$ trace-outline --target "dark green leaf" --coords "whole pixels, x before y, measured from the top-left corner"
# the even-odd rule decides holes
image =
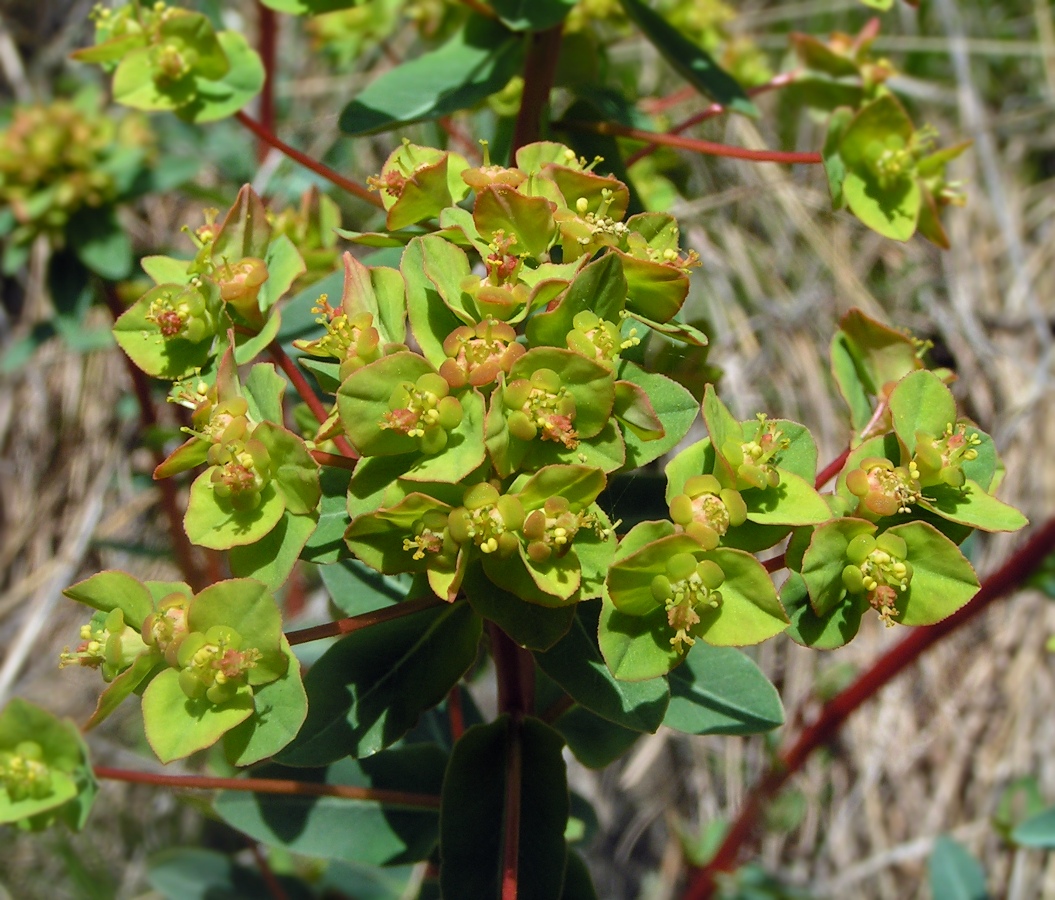
[[[536,654],[536,659],[541,668],[577,702],[602,717],[632,730],[654,732],[663,721],[670,695],[666,682],[660,678],[638,682],[619,681],[609,672],[598,646],[597,635],[601,604],[598,600],[577,604],[574,620],[568,633],[548,651]]]
[[[931,857],[928,862],[928,870],[932,896],[938,900],[988,900],[989,894],[986,887],[985,876],[981,867],[971,854],[960,844],[947,836],[940,836],[935,842]]]
[[[777,691],[751,659],[739,650],[723,647],[715,647],[700,642],[688,653],[685,663],[670,673],[671,700],[663,724],[676,730],[692,734],[754,734],[771,730],[784,723],[783,708]]]
[[[470,604],[479,615],[498,624],[507,635],[520,646],[533,650],[545,650],[553,646],[568,632],[575,615],[575,605],[552,608],[525,601],[491,582],[477,564],[467,570],[463,583],[463,588]]]
[[[226,790],[218,795],[214,811],[233,827],[266,844],[311,856],[374,865],[400,864],[424,859],[431,853],[437,838],[438,816],[436,808],[327,796],[261,794]],[[293,769],[271,764],[252,771],[254,777],[285,779],[397,791],[428,796],[439,796],[446,759],[445,754],[435,745],[419,744],[386,751],[364,760],[343,759],[324,769]]]
[[[572,753],[581,764],[592,769],[603,769],[624,755],[643,734],[639,731],[625,728],[599,716],[580,706],[574,706],[553,722],[553,727],[564,737]]]
[[[320,471],[320,483],[322,494],[318,523],[301,553],[301,559],[320,564],[333,563],[348,555],[343,536],[348,524],[347,497],[348,485],[352,474],[348,469],[324,466]]]
[[[258,872],[235,863],[228,857],[217,852],[200,848],[173,848],[156,853],[148,862],[146,877],[151,887],[167,900],[258,900],[269,895],[269,887]],[[310,900],[314,895],[301,881],[286,876],[279,876],[278,881],[288,900]]]
[[[1046,849],[1055,848],[1055,808],[1051,808],[1026,820],[1013,831],[1012,838],[1015,842],[1024,846],[1044,848]]]
[[[309,716],[296,740],[277,757],[284,763],[303,766],[327,765],[345,756],[370,756],[399,739],[413,726],[422,712],[438,704],[474,661],[483,623],[466,602],[429,608],[356,631],[332,646],[311,668],[305,680],[309,701]]]
[[[569,811],[568,791],[560,735],[532,717],[517,722],[504,715],[491,724],[471,727],[454,748],[444,782],[441,815],[441,887],[445,897],[463,897],[475,900],[499,900],[503,895],[504,841],[519,835],[517,850],[517,896],[543,900],[560,900],[567,852],[564,833]],[[516,828],[502,827],[514,815]]]
[[[472,106],[505,87],[510,78],[520,70],[523,56],[523,40],[497,22],[474,17],[446,43],[437,49],[388,71],[376,79],[342,111],[339,122],[341,130],[350,135],[361,135],[393,128],[422,120],[434,119]]]
[[[641,0],[620,0],[628,15],[673,68],[702,94],[715,102],[741,113],[757,117],[759,112],[738,82],[708,53],[683,35]]]
[[[131,241],[125,229],[118,223],[113,207],[85,208],[71,217],[66,230],[72,250],[86,267],[101,277],[111,281],[117,281],[128,276],[132,269],[132,248]]]

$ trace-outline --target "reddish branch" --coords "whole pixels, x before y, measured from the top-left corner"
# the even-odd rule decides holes
[[[203,589],[209,582],[201,567],[184,529],[176,484],[170,479],[160,479],[157,484],[176,563],[190,586],[196,591]],[[158,426],[158,419],[148,376],[134,364],[126,354],[122,353],[123,361],[131,379],[139,407],[141,428],[146,433]],[[124,311],[113,284],[109,282],[103,282],[104,299],[115,321]],[[165,458],[160,448],[153,446],[151,452],[156,466],[161,464]]]
[[[683,900],[706,900],[714,895],[717,874],[734,870],[742,848],[752,835],[766,804],[777,795],[792,775],[799,770],[815,750],[830,743],[849,716],[887,684],[915,662],[925,651],[981,612],[992,602],[1020,587],[1055,549],[1055,519],[1051,519],[1035,532],[1028,542],[986,579],[973,599],[954,615],[932,626],[916,628],[903,640],[884,654],[853,683],[824,706],[816,719],[789,748],[780,754],[751,792],[712,860],[695,874]]]
[[[521,720],[516,717],[509,719],[508,750],[506,759],[501,896],[501,900],[518,900],[518,873],[521,815],[522,765]]]
[[[259,139],[305,167],[367,203],[379,208],[384,208],[381,199],[362,185],[347,178],[305,153],[296,149],[282,141],[270,130],[241,111],[235,114],[235,118]]]
[[[512,156],[522,146],[540,140],[542,133],[542,115],[549,101],[550,92],[553,86],[562,38],[562,25],[558,24],[552,28],[531,34],[523,76],[524,86],[521,103],[515,125],[511,151]]]
[[[264,70],[264,82],[259,101],[260,126],[262,130],[273,134],[275,130],[275,83],[278,25],[276,12],[257,0],[258,20],[258,50]],[[262,162],[268,151],[268,142],[258,135],[258,160]]]
[[[356,467],[356,459],[345,455],[340,455],[329,453],[324,451],[312,450],[310,455],[321,465],[348,469],[353,471]]]
[[[100,766],[95,766],[94,773],[97,778],[181,789],[226,790],[293,796],[322,797],[329,796],[352,800],[362,800],[376,802],[389,806],[430,809],[438,809],[441,802],[438,796],[391,790],[282,779],[256,778],[231,778],[189,775],[167,775]]]
[[[378,610],[304,629],[287,633],[286,637],[292,645],[348,634],[379,623],[395,619],[437,606],[445,602],[437,597],[427,597],[421,599],[406,601]]]
[[[819,490],[832,478],[840,472],[850,454],[850,449],[847,448],[817,475],[815,483],[815,489]]]
[[[260,846],[257,842],[250,839],[248,843],[249,848],[260,871],[272,900],[289,900],[289,896],[277,878]]]
[[[706,120],[727,112],[727,107],[717,103],[713,103],[703,110],[689,117],[667,131],[669,135],[680,134],[689,128]],[[689,86],[648,106],[648,112],[657,113],[699,94],[694,87]],[[748,95],[753,97],[791,84],[797,76],[797,72],[781,73],[765,84],[747,90]],[[658,143],[653,142],[628,156],[625,163],[627,167],[656,151],[660,147]]]
[[[625,126],[611,122],[594,122],[579,120],[565,120],[560,125],[565,128],[586,131],[644,141],[648,143],[674,147],[702,154],[759,162],[768,162],[790,164],[819,164],[823,161],[820,153],[810,152],[755,150],[669,134],[664,134]]]
[[[325,424],[329,417],[328,411],[313,390],[304,375],[286,353],[277,339],[271,343],[268,348],[270,354],[289,379],[297,392],[320,424]],[[343,435],[338,435],[332,438],[333,442],[344,455],[353,460],[358,458],[358,454]]]

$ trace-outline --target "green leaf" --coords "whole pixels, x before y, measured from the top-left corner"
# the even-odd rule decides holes
[[[361,0],[261,0],[263,5],[280,12],[293,15],[314,15],[352,8],[360,4]]]
[[[470,107],[503,88],[512,76],[520,71],[523,57],[523,41],[499,23],[474,16],[441,47],[388,71],[376,78],[341,112],[339,124],[342,131],[353,136],[386,130],[419,121],[434,119]]]
[[[475,900],[499,900],[503,895],[503,862],[507,853],[504,842],[520,838],[516,846],[518,896],[546,900],[560,900],[567,853],[564,831],[570,811],[561,736],[533,717],[517,722],[505,714],[490,724],[470,727],[455,746],[444,781],[440,831],[441,889],[445,897],[471,897]],[[516,827],[502,828],[500,823],[511,821]]]
[[[224,736],[225,755],[232,765],[241,767],[250,765],[272,756],[287,745],[295,738],[307,715],[307,698],[300,674],[300,665],[284,636],[281,642],[282,650],[288,661],[287,669],[281,677],[256,689],[253,696],[254,712],[251,716]]]
[[[286,380],[278,374],[275,366],[271,364],[258,364],[253,366],[243,386],[243,394],[247,402],[250,416],[257,422],[267,421],[280,425],[284,422],[282,401],[287,385]]]
[[[106,206],[97,208],[85,208],[71,216],[65,230],[71,247],[81,262],[94,273],[107,280],[118,281],[128,277],[132,270],[133,256],[131,238],[118,221],[113,207]]]
[[[553,202],[542,196],[529,196],[504,185],[494,184],[483,188],[477,192],[473,213],[473,218],[480,235],[485,240],[495,239],[499,232],[516,239],[510,250],[515,255],[526,254],[537,259],[547,252],[553,239],[556,227],[553,215]]]
[[[135,628],[140,628],[145,618],[153,611],[154,605],[149,591],[140,581],[127,573],[116,571],[103,571],[66,589],[62,592],[72,600],[85,604],[97,610],[108,613],[114,609],[122,609],[127,624]]]
[[[282,620],[275,599],[263,584],[252,579],[230,579],[212,584],[204,589],[193,599],[188,612],[188,625],[191,631],[207,632],[212,626],[229,626],[241,635],[244,646],[257,648],[261,655],[248,673],[248,684],[256,686],[273,681],[286,672],[288,660],[282,649]]]
[[[132,693],[144,687],[144,683],[166,664],[155,651],[138,655],[131,666],[119,675],[104,689],[97,702],[95,710],[83,727],[86,732],[102,723]]]
[[[576,704],[553,722],[553,726],[567,742],[569,749],[579,762],[590,769],[603,769],[624,755],[643,734],[639,731],[625,728],[599,716]]]
[[[912,456],[915,452],[917,430],[939,439],[947,427],[956,423],[956,404],[950,390],[934,372],[922,369],[908,373],[899,381],[889,397],[889,407],[894,430],[905,446],[907,455]]]
[[[919,505],[936,513],[947,520],[989,532],[1006,532],[1017,531],[1029,523],[1026,517],[1015,508],[1002,502],[986,492],[975,482],[969,479],[960,489],[938,484],[924,489],[925,498]]]
[[[344,532],[348,524],[347,496],[349,483],[352,473],[346,468],[323,466],[320,471],[320,487],[322,495],[319,508],[319,517],[314,531],[307,541],[301,553],[301,559],[322,565],[335,562],[348,555],[347,547],[344,541]]]
[[[280,521],[285,509],[285,502],[276,489],[274,482],[269,483],[260,491],[260,505],[252,510],[242,511],[236,509],[215,494],[211,481],[212,467],[198,476],[192,484],[187,508],[184,518],[184,527],[191,542],[200,546],[223,550],[242,545],[253,544],[265,537]]]
[[[750,521],[766,525],[819,525],[832,518],[828,505],[808,481],[797,475],[779,468],[780,481],[777,486],[764,489],[749,489],[741,492],[748,509],[747,516]]]
[[[517,644],[530,650],[547,650],[559,641],[568,631],[575,617],[575,605],[550,607],[528,602],[493,583],[484,573],[480,565],[470,565],[465,574],[462,587],[469,602],[477,614],[495,623]]]
[[[266,844],[309,856],[373,865],[392,865],[425,859],[435,847],[439,818],[437,809],[406,804],[328,796],[260,794],[226,790],[218,795],[213,808],[232,827]],[[419,744],[388,750],[364,760],[344,758],[327,768],[294,769],[269,764],[254,771],[253,776],[393,791],[439,797],[446,758],[436,745]]]
[[[280,419],[278,424],[268,421],[263,422],[254,429],[252,437],[264,444],[268,451],[273,482],[281,494],[286,509],[297,515],[312,515],[316,512],[321,496],[319,481],[319,465],[312,457],[303,439],[283,427]]]
[[[233,264],[247,257],[264,259],[267,253],[272,231],[266,207],[262,199],[250,185],[244,185],[239,191],[235,201],[226,214],[211,248],[211,255],[214,261],[227,261]]]
[[[932,896],[944,900],[988,900],[989,896],[984,873],[980,865],[962,845],[947,836],[942,835],[935,841],[933,850],[928,862],[928,873]]]
[[[270,888],[258,871],[234,863],[229,857],[215,851],[198,848],[172,848],[155,854],[149,859],[146,876],[151,888],[167,900],[256,900],[268,896]],[[309,900],[313,896],[301,880],[287,876],[277,876],[277,880],[287,900]]]
[[[863,594],[859,599],[838,603],[825,615],[818,615],[811,606],[806,583],[799,573],[792,571],[780,592],[780,599],[791,620],[787,633],[796,643],[815,649],[834,649],[850,642],[858,633],[862,615],[870,608]]]
[[[306,682],[309,699],[309,716],[297,739],[278,756],[281,762],[301,766],[326,765],[347,755],[366,757],[394,743],[413,726],[421,713],[440,702],[474,662],[483,624],[468,604],[464,602],[434,607],[376,624],[348,635],[329,649],[309,671]]]
[[[253,696],[249,687],[241,688],[232,699],[223,704],[215,705],[206,699],[190,700],[179,685],[179,671],[169,667],[152,680],[143,695],[142,708],[147,741],[161,762],[167,763],[212,746],[226,733],[253,715]]]
[[[631,471],[641,467],[667,453],[682,441],[697,418],[700,408],[695,398],[682,386],[668,377],[646,371],[635,363],[623,360],[617,371],[618,378],[636,385],[646,393],[656,414],[663,425],[665,435],[655,440],[644,440],[630,428],[623,428],[623,436],[626,446],[626,457],[625,470]]]
[[[887,531],[902,538],[907,546],[907,558],[914,570],[907,591],[899,595],[896,602],[898,613],[894,620],[906,625],[929,625],[946,618],[965,605],[979,590],[979,582],[973,568],[954,543],[932,526],[923,522],[914,522],[892,528]]]
[[[299,276],[306,272],[306,265],[300,253],[288,236],[283,234],[279,236],[268,245],[264,260],[267,266],[268,278],[261,287],[259,298],[259,307],[265,312],[284,296]]]
[[[230,69],[222,78],[215,80],[195,79],[196,94],[192,101],[179,107],[176,112],[179,117],[187,121],[198,123],[214,121],[233,115],[247,105],[260,91],[264,85],[265,71],[259,56],[251,47],[244,35],[231,31],[217,32],[217,37],[230,64]]]
[[[425,274],[425,238],[416,238],[407,245],[400,262],[400,270],[406,282],[407,301],[407,311],[413,334],[427,360],[438,368],[447,358],[442,342],[450,333],[463,324],[447,306],[435,285]]]
[[[771,730],[784,723],[783,708],[777,691],[751,659],[737,649],[699,644],[688,653],[685,663],[672,671],[669,677],[671,698],[663,725],[690,734],[755,734]]]
[[[684,36],[641,0],[620,0],[626,13],[673,68],[702,94],[713,101],[742,114],[757,117],[760,113],[737,81],[717,63],[712,56]]]
[[[320,566],[319,573],[333,604],[347,616],[355,616],[393,605],[406,597],[409,584],[409,576],[396,577],[383,575],[367,567],[357,559],[345,559],[335,564]]]
[[[541,31],[552,27],[563,21],[578,0],[490,0],[490,4],[498,14],[505,25],[516,31]]]
[[[616,323],[626,301],[627,287],[618,258],[609,253],[585,266],[575,277],[553,310],[539,312],[528,321],[526,332],[530,346],[547,345],[561,347],[565,346],[567,334],[573,329],[573,320],[576,314],[584,310],[590,310],[600,318]]]
[[[606,596],[603,600],[598,632],[599,647],[610,671],[620,680],[635,681],[653,679],[666,674],[682,660],[683,655],[672,647],[669,639],[672,634],[664,608],[658,607],[643,615],[632,615],[619,611]]]
[[[381,266],[366,267],[348,252],[343,255],[344,277],[342,296],[342,307],[354,314],[362,312],[370,312],[383,344],[391,343],[402,344],[406,339],[406,285],[399,270]]]
[[[1028,847],[1035,847],[1047,849],[1055,848],[1055,808],[1051,808],[1029,818],[1016,827],[1012,833],[1012,839],[1015,843]]]
[[[598,645],[597,635],[601,604],[598,600],[577,604],[575,618],[568,633],[548,651],[534,654],[539,666],[577,702],[598,715],[624,727],[639,731],[654,732],[663,721],[670,693],[663,679],[635,682],[617,681],[606,666]]]
[[[316,528],[315,515],[295,515],[287,509],[273,529],[258,541],[250,545],[231,547],[228,563],[234,576],[255,578],[274,591],[278,590],[288,579],[305,544]]]

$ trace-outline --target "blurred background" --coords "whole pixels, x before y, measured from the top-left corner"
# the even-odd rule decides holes
[[[848,440],[845,410],[829,374],[827,348],[839,317],[853,306],[935,343],[931,358],[960,375],[953,387],[967,414],[996,439],[1009,471],[1000,495],[1039,523],[1050,515],[1055,488],[1052,361],[1055,272],[1055,17],[1050,0],[922,0],[918,10],[896,1],[873,47],[898,73],[890,82],[917,124],[933,124],[944,146],[968,138],[974,146],[951,165],[969,200],[944,214],[952,249],[942,251],[919,237],[900,245],[868,231],[844,211],[834,214],[821,168],[747,163],[662,150],[629,170],[647,206],[670,210],[681,222],[683,244],[701,254],[688,310],[712,338],[708,353],[679,360],[686,384],[718,379],[723,399],[744,419],[759,410],[807,423],[819,440],[822,463],[836,456]],[[768,812],[756,863],[791,887],[746,897],[927,898],[926,863],[936,836],[951,833],[982,861],[994,897],[1055,897],[1055,860],[1042,851],[1015,849],[1004,841],[1009,825],[1055,801],[1055,669],[1049,649],[1055,616],[1043,584],[1003,601],[935,649],[852,718],[835,744],[815,755]],[[21,234],[3,207],[0,326],[0,704],[15,693],[83,722],[99,691],[94,672],[56,669],[59,652],[74,640],[83,614],[59,595],[62,588],[103,568],[122,568],[148,578],[169,577],[165,529],[132,383],[109,334],[110,310],[63,234],[77,208],[52,199],[55,215]],[[116,213],[122,239],[99,250],[106,258],[191,249],[179,228],[201,224],[203,208],[229,206],[239,185],[249,181],[279,209],[324,181],[256,143],[234,120],[193,128],[166,114],[146,117],[109,107],[98,71],[69,60],[69,52],[91,42],[90,0],[2,0],[0,11],[0,173],[8,186],[26,175],[26,162],[77,145],[88,168],[134,150],[138,188],[69,181],[76,197],[128,187]],[[685,856],[702,855],[723,819],[734,813],[781,737],[690,738],[663,731],[640,742],[628,758],[599,772],[571,763],[571,785],[595,804],[599,828],[587,851],[600,897],[657,900],[680,896]],[[337,132],[338,110],[378,72],[440,38],[464,10],[455,0],[371,0],[351,10],[307,20],[281,17],[276,93],[280,136],[359,181],[377,172],[398,138],[390,133],[352,141]],[[0,826],[0,898],[130,898],[151,896],[146,862],[159,848],[198,844],[240,852],[243,839],[209,819],[200,798],[106,783],[87,831],[26,836]],[[751,85],[795,68],[788,33],[858,32],[875,12],[858,1],[664,0],[656,6]],[[600,66],[613,85],[635,92],[648,126],[662,131],[703,108],[700,99],[670,99],[679,82],[657,55],[623,27],[614,0],[581,0],[568,29],[596,30],[604,52],[575,64]],[[792,728],[903,635],[869,616],[856,642],[835,652],[810,652],[778,637],[752,653],[780,690]],[[751,147],[818,150],[825,124],[786,91],[759,98],[763,118],[719,117],[689,131],[695,136]],[[519,99],[517,84],[447,127],[414,126],[406,136],[472,153],[475,138],[495,131]],[[128,704],[90,738],[97,762],[150,769],[135,704]],[[259,11],[244,0],[203,0],[187,3],[253,36]],[[981,574],[991,571],[1022,536],[994,536],[972,542],[968,553]],[[373,208],[333,192],[345,228],[366,231],[381,225]],[[116,265],[117,299],[137,297],[138,267]],[[62,99],[68,111],[35,120],[15,107]],[[306,610],[325,610],[327,598],[305,571]],[[557,87],[554,116],[571,101],[568,89]],[[49,122],[56,136],[25,149]],[[146,440],[166,437],[165,415]]]

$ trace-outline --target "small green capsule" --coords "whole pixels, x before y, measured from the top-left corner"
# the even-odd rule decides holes
[[[941,482],[949,486],[957,488],[963,487],[966,481],[966,477],[961,467],[957,465],[942,467],[938,476]]]
[[[861,533],[852,538],[848,544],[846,552],[846,558],[856,566],[862,564],[876,547],[877,542],[871,534],[867,533]]]
[[[520,529],[525,521],[525,511],[518,497],[510,495],[504,495],[499,497],[496,503],[497,508],[507,528],[515,530]]]
[[[190,665],[193,658],[208,642],[205,635],[200,632],[194,632],[187,635],[184,640],[180,643],[176,658],[179,668],[185,668]]]
[[[548,545],[541,541],[531,541],[527,547],[527,554],[532,561],[540,564],[546,562],[552,554],[552,550]]]
[[[510,414],[507,420],[507,427],[510,433],[513,437],[523,441],[529,441],[534,440],[537,435],[537,427],[523,411],[517,409]]]
[[[694,515],[691,498],[686,494],[679,494],[672,499],[669,507],[671,519],[677,524],[683,526],[689,525],[694,519]]]
[[[520,410],[528,402],[532,388],[532,384],[526,379],[521,378],[513,381],[506,385],[503,392],[503,401],[506,407],[511,410]]]
[[[651,591],[654,598],[658,603],[664,603],[671,597],[673,593],[670,581],[665,575],[657,575],[652,579],[651,586]]]
[[[747,507],[740,492],[729,488],[721,490],[719,495],[724,505],[729,516],[729,522],[730,526],[735,527],[741,525],[747,518]]]
[[[223,683],[216,682],[205,690],[205,696],[209,701],[216,705],[221,705],[232,699],[235,695],[238,687],[233,683],[229,682]]]
[[[719,494],[721,490],[721,484],[715,476],[707,474],[703,474],[690,477],[685,484],[684,490],[685,494],[694,499],[704,494]]]
[[[574,330],[567,333],[566,340],[567,346],[573,351],[588,358],[594,358],[596,355],[596,348],[593,342],[579,331]]]
[[[941,454],[935,446],[933,436],[920,432],[916,432],[916,444],[915,460],[920,470],[926,474],[937,472],[942,468],[942,459]]]
[[[438,422],[439,426],[448,431],[455,429],[460,425],[463,418],[463,409],[458,399],[452,396],[446,396],[441,398],[437,406],[437,410],[439,415]]]
[[[481,482],[468,488],[463,495],[464,506],[468,509],[475,510],[494,505],[500,497],[499,491],[489,482]]]
[[[525,537],[532,541],[541,541],[545,534],[546,522],[546,514],[541,510],[536,509],[527,515],[523,523],[522,531]]]
[[[848,473],[846,479],[846,485],[848,490],[857,497],[864,498],[871,490],[867,473],[863,468],[857,468]]]
[[[449,392],[449,386],[446,380],[439,375],[434,373],[425,373],[418,378],[416,384],[417,389],[423,393],[434,395],[438,399],[447,396]]]
[[[725,576],[724,572],[718,564],[710,560],[704,560],[699,562],[696,568],[696,573],[704,585],[710,590],[715,590],[721,586],[725,580]]]
[[[600,320],[598,316],[593,312],[589,310],[582,310],[573,317],[572,323],[574,328],[581,332],[586,332],[597,327]]]
[[[842,581],[844,586],[848,592],[856,594],[865,592],[865,587],[862,573],[859,566],[851,564],[845,567],[842,572]]]
[[[501,558],[508,558],[519,549],[520,542],[515,533],[507,530],[498,536],[498,553]]]
[[[759,489],[764,489],[770,486],[769,476],[766,470],[759,466],[748,463],[744,463],[738,467],[737,472],[739,478],[746,482],[752,487]]]
[[[546,499],[544,503],[544,508],[547,515],[553,518],[555,518],[569,511],[570,507],[569,501],[564,496],[555,495]]]
[[[698,542],[703,550],[707,551],[715,549],[718,545],[720,541],[720,535],[711,527],[703,523],[694,521],[685,526],[685,533]]]
[[[551,394],[555,394],[561,389],[561,382],[560,378],[555,371],[547,368],[541,368],[532,373],[531,380],[532,385]]]
[[[200,699],[205,696],[206,690],[206,686],[193,670],[184,668],[179,672],[178,679],[179,686],[183,692],[189,699],[194,700]]]
[[[408,408],[411,399],[408,388],[412,386],[408,383],[404,382],[393,390],[388,401],[388,405],[391,410],[404,409]]]
[[[434,455],[439,453],[445,449],[449,439],[447,431],[438,426],[426,428],[420,439],[420,447],[422,452],[428,455]]]
[[[459,544],[463,544],[469,542],[471,538],[470,530],[471,524],[470,518],[467,510],[463,507],[453,509],[448,516],[447,523],[448,532],[453,540]]]
[[[900,537],[889,532],[885,532],[876,539],[876,546],[889,554],[893,557],[900,560],[904,560],[907,555],[908,550],[906,542]]]
[[[672,581],[681,581],[689,577],[696,569],[697,562],[694,556],[689,553],[678,553],[668,559],[666,565],[666,573]]]

